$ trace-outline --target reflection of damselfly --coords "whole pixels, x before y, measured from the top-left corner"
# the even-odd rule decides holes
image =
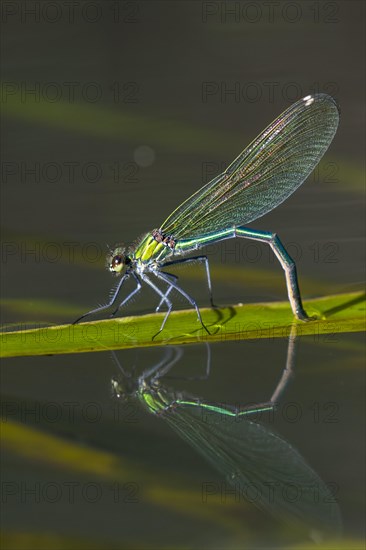
[[[297,520],[309,527],[314,527],[334,533],[340,529],[341,521],[337,502],[326,485],[298,452],[285,440],[266,426],[257,422],[258,413],[273,409],[283,393],[292,373],[295,341],[292,335],[289,340],[286,365],[279,382],[269,401],[256,406],[235,408],[227,405],[206,402],[183,392],[178,392],[164,385],[162,380],[184,353],[181,348],[167,348],[165,358],[138,377],[126,372],[115,358],[123,375],[121,379],[112,378],[112,387],[117,396],[124,399],[137,398],[144,408],[165,421],[185,440],[225,477],[225,482],[239,495],[272,514],[288,521]],[[208,354],[207,363],[207,374],[210,366],[210,349],[207,343]]]
[[[112,316],[134,296],[140,291],[143,281],[161,297],[157,312],[163,304],[168,308],[160,328],[163,329],[172,307],[170,292],[175,288],[196,310],[198,318],[205,330],[197,303],[178,285],[176,276],[164,270],[176,264],[186,262],[204,262],[210,297],[213,306],[210,272],[207,256],[182,257],[206,245],[227,239],[241,237],[269,244],[285,271],[288,294],[294,315],[300,320],[310,320],[303,308],[298,284],[295,264],[275,233],[250,229],[243,226],[266,214],[287,199],[303,182],[321,159],[334,137],[339,121],[339,112],[334,99],[324,93],[307,96],[293,104],[276,119],[233,161],[224,172],[205,185],[174,210],[160,227],[145,234],[137,243],[126,250],[123,246],[116,247],[107,258],[107,264],[110,271],[122,276],[108,304],[84,314],[76,322],[90,315],[109,309]],[[124,282],[132,276],[137,287],[123,300],[119,299],[120,290]],[[152,279],[151,275],[168,286],[165,291],[161,290]]]

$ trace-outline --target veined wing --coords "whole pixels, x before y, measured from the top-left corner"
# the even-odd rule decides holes
[[[201,236],[211,232],[246,224],[266,214],[285,200],[300,186],[321,159],[331,142],[337,129],[339,120],[339,110],[333,98],[326,94],[314,94],[297,101],[285,111],[264,130],[230,165],[224,172],[205,185],[179,206],[167,219],[161,227],[163,234],[170,235],[176,240]]]
[[[331,531],[334,536],[341,528],[341,521],[339,509],[335,499],[326,485],[305,461],[298,451],[282,438],[262,425],[248,420],[248,415],[241,417],[232,417],[212,411],[205,410],[204,406],[196,404],[177,404],[161,415],[169,424],[178,433],[225,477],[228,483],[240,493],[240,498],[247,496],[259,508],[269,511],[272,515],[291,521],[295,519],[310,527]]]

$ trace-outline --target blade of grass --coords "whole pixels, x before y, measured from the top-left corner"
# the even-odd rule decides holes
[[[240,304],[220,309],[201,309],[201,315],[211,334],[207,334],[199,323],[193,310],[173,311],[163,332],[152,339],[157,334],[165,313],[156,313],[138,316],[96,321],[74,325],[63,325],[2,333],[1,357],[29,356],[89,352],[172,344],[177,345],[207,341],[244,340],[262,338],[286,337],[294,321],[288,302],[280,302],[244,305]],[[317,316],[317,320],[309,322],[296,322],[298,336],[311,335],[316,337],[320,334],[360,332],[365,330],[365,294],[360,292],[323,297],[305,302],[305,307],[309,314]]]

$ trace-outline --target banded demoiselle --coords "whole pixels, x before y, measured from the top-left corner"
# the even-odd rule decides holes
[[[277,407],[293,372],[295,340],[291,335],[289,339],[286,364],[279,381],[269,401],[256,405],[235,407],[228,404],[208,402],[184,392],[175,390],[166,386],[163,379],[181,357],[180,348],[167,348],[163,360],[137,377],[125,372],[115,354],[116,361],[123,374],[122,378],[112,378],[112,387],[116,396],[124,400],[137,399],[144,409],[166,423],[224,477],[225,481],[215,485],[224,488],[224,495],[235,493],[235,500],[249,500],[252,504],[278,518],[290,522],[297,521],[309,527],[330,531],[333,536],[341,529],[341,518],[338,505],[330,490],[324,482],[293,446],[266,424],[260,422],[262,414]],[[276,418],[270,412],[268,420]],[[205,480],[210,479],[209,472],[205,476]],[[210,350],[207,359],[210,364]]]
[[[123,274],[108,304],[88,312],[74,322],[107,309],[112,310],[111,317],[134,296],[140,291],[143,282],[151,287],[161,299],[156,311],[165,303],[167,310],[159,331],[163,329],[173,305],[169,295],[173,288],[195,308],[198,319],[206,330],[196,301],[178,285],[176,276],[165,271],[168,267],[186,262],[202,262],[205,266],[211,305],[213,306],[211,281],[208,258],[204,255],[182,258],[206,245],[232,238],[241,237],[266,243],[270,246],[285,272],[289,300],[294,314],[299,319],[308,322],[309,318],[303,307],[297,277],[296,267],[276,233],[255,230],[244,226],[272,210],[285,200],[302,184],[318,163],[328,148],[336,132],[339,120],[339,111],[335,100],[327,94],[316,94],[307,96],[293,104],[268,126],[227,168],[224,172],[202,187],[174,210],[161,226],[147,233],[135,244],[128,247],[118,246],[107,256],[107,268],[118,276]],[[120,291],[124,282],[132,276],[137,287],[126,297],[119,301]],[[158,287],[153,277],[167,285],[163,290]]]

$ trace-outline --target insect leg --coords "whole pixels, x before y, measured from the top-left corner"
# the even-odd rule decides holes
[[[174,288],[195,308],[197,315],[199,321],[208,334],[210,334],[210,333],[207,328],[204,324],[197,304],[195,300],[184,291],[179,285],[172,281],[169,281],[169,276],[165,273],[161,271],[157,270],[155,272],[154,270],[154,275],[158,278],[166,282],[172,286]]]
[[[117,299],[122,286],[125,281],[129,278],[130,274],[131,273],[125,273],[125,274],[120,280],[115,291],[114,292],[112,297],[109,302],[105,305],[94,309],[84,314],[80,317],[75,320],[72,324],[76,324],[78,323],[83,319],[89,316],[100,312],[108,309],[114,305]]]
[[[170,293],[173,288],[171,285],[170,285],[165,293],[165,297],[167,297]],[[158,312],[164,301],[163,298],[162,298],[159,304],[156,308],[155,311]],[[172,274],[169,274],[169,276],[173,278],[176,282],[178,279],[178,277]]]
[[[118,310],[126,304],[132,297],[133,296],[141,290],[141,283],[136,273],[133,272],[131,273],[136,282],[136,288],[124,299],[112,313],[109,317],[114,317]]]
[[[144,274],[140,277],[142,277],[143,281],[147,283],[161,298],[163,302],[167,304],[168,309],[158,332],[153,336],[152,340],[162,331],[165,325],[169,315],[172,309],[172,303],[165,295],[147,276],[147,275]],[[168,281],[164,279],[166,283],[167,281],[169,285],[173,284]]]
[[[210,373],[211,363],[211,350],[209,342],[205,342],[207,354],[205,373],[203,376],[193,377],[172,376],[168,374],[173,367],[177,364],[182,357],[184,353],[182,346],[169,346],[165,348],[165,352],[163,358],[155,365],[144,371],[140,377],[140,380],[144,380],[150,378],[151,384],[163,377],[172,379],[195,380],[207,379]]]
[[[202,262],[205,264],[207,283],[209,291],[210,301],[212,307],[214,307],[212,291],[211,277],[210,274],[209,262],[207,256],[203,255],[202,255],[194,257],[181,259],[164,263],[163,267],[179,264],[193,262]]]

